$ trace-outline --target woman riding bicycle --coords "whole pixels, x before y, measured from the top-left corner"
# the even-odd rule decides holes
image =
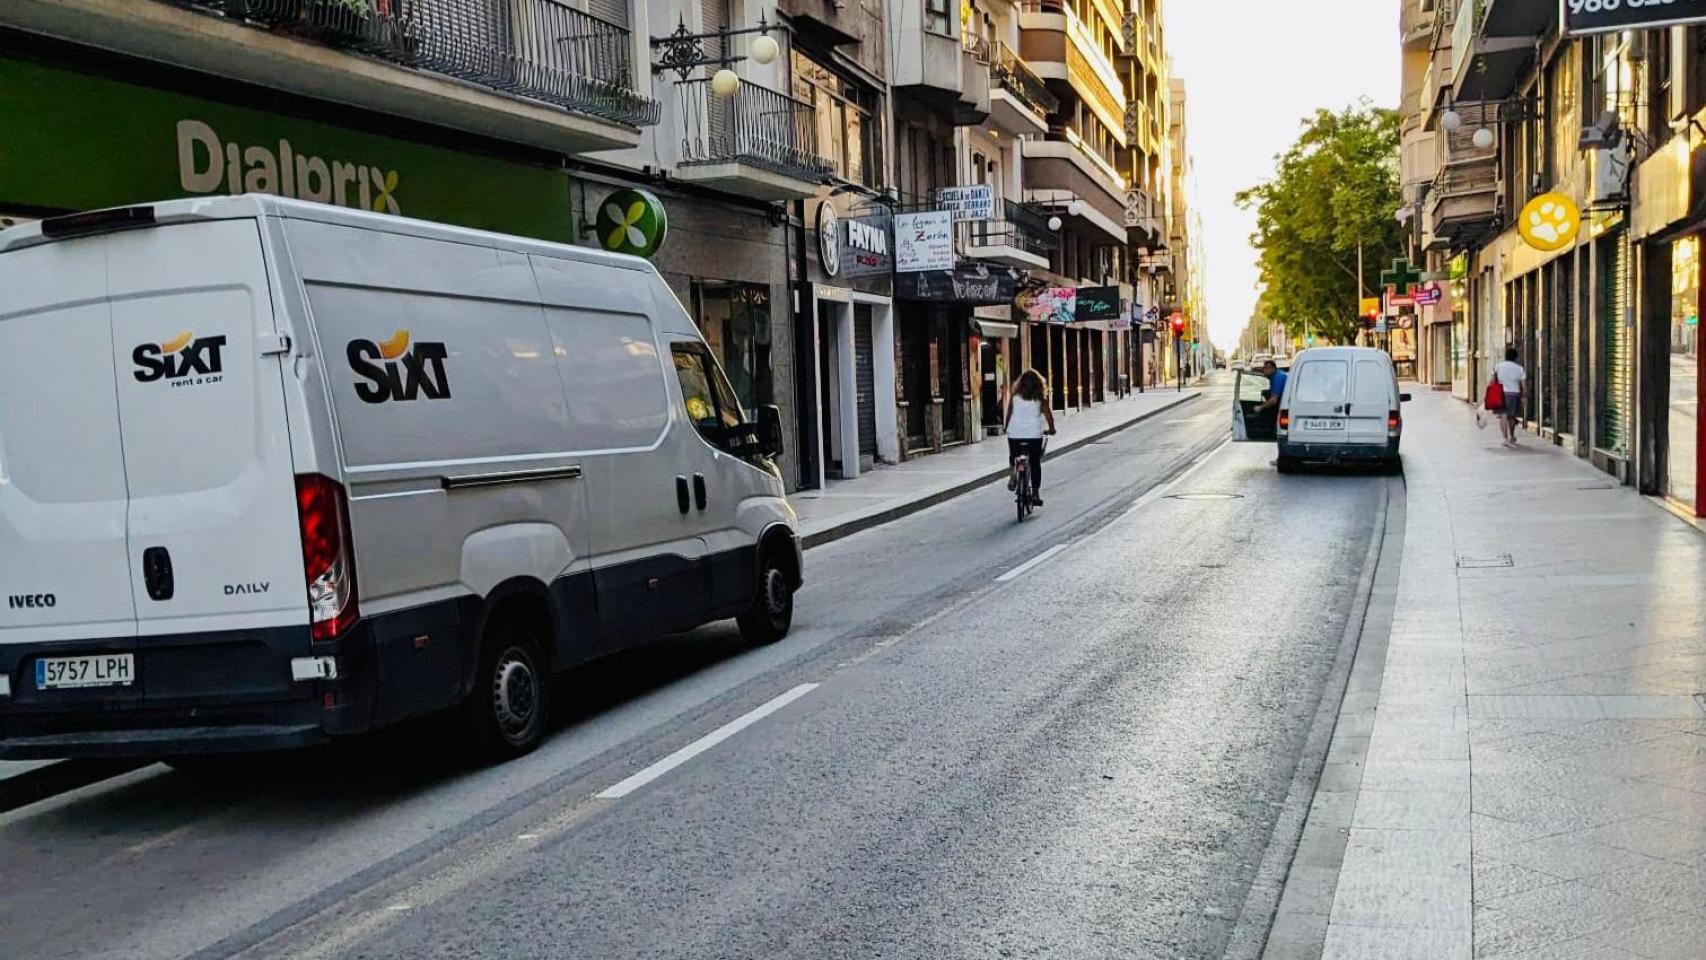
[[[1021,455],[1028,458],[1034,505],[1041,506],[1042,468],[1045,435],[1055,434],[1055,423],[1052,411],[1046,400],[1047,388],[1042,376],[1033,369],[1027,369],[1019,378],[1013,393],[1009,398],[1005,418],[1005,429],[1008,440],[1011,467]]]

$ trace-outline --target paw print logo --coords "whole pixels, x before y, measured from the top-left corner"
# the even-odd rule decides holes
[[[1548,193],[1535,198],[1521,212],[1518,224],[1520,234],[1528,245],[1538,250],[1550,252],[1564,249],[1574,243],[1581,227],[1581,212],[1574,202],[1562,194]]]

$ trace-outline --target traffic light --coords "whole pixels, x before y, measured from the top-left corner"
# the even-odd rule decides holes
[[[1172,328],[1175,334],[1182,334],[1185,328],[1185,319],[1182,314],[1175,314],[1172,319]]]

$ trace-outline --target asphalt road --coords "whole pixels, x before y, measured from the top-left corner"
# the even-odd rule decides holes
[[[1048,464],[1048,505],[1021,527],[1000,485],[812,551],[793,635],[770,648],[744,649],[725,624],[578,672],[563,683],[561,729],[534,755],[497,768],[463,770],[435,755],[441,732],[427,724],[369,743],[195,777],[156,766],[0,816],[0,956],[39,957],[872,957],[1219,957],[1261,859],[1342,636],[1387,479],[1363,475],[1277,476],[1270,447],[1226,445],[1225,383],[1207,397]]]

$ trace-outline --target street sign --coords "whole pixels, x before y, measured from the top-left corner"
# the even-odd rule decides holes
[[[1421,283],[1422,273],[1405,258],[1399,258],[1394,261],[1391,270],[1382,274],[1380,279],[1383,285],[1391,288],[1398,296],[1409,296],[1413,287]]]
[[[1570,36],[1648,29],[1706,22],[1706,0],[1646,0],[1642,2],[1611,0],[1562,0],[1564,34]]]
[[[934,193],[938,208],[951,213],[953,222],[984,221],[994,219],[994,194],[992,185],[983,184],[940,188]]]
[[[1437,283],[1430,283],[1416,291],[1414,299],[1415,304],[1419,306],[1432,306],[1441,302],[1443,298],[1443,291]]]

